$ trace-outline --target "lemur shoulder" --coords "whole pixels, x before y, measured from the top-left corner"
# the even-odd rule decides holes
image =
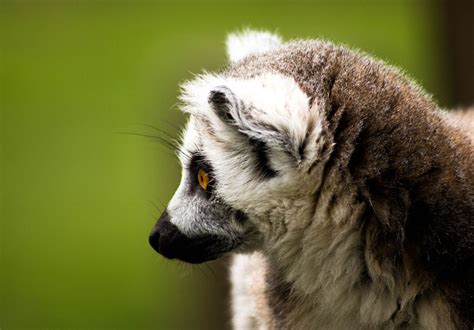
[[[236,253],[232,267],[233,323],[236,329],[260,328],[265,329],[364,329],[368,328],[467,329],[474,327],[474,150],[469,123],[459,116],[471,117],[472,112],[460,115],[444,114],[421,88],[396,69],[357,51],[325,41],[303,40],[283,43],[279,37],[268,33],[250,31],[228,37],[229,67],[217,74],[204,74],[183,85],[183,110],[190,115],[181,147],[183,175],[180,186],[150,237],[150,243],[161,255],[190,262],[203,262],[231,252]]]

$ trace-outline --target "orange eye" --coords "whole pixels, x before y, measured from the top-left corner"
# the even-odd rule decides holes
[[[209,176],[207,172],[201,168],[202,169],[199,169],[197,176],[198,176],[198,180],[199,184],[205,192],[207,189],[207,188],[209,181]]]

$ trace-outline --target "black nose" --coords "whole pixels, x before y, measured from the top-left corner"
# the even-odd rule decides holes
[[[171,221],[169,214],[165,211],[160,217],[153,229],[149,237],[149,242],[155,251],[167,258],[171,259],[178,258],[183,254],[187,254],[185,250],[191,247],[197,240],[191,239],[184,235]]]
[[[169,215],[165,210],[155,225],[152,230],[149,237],[149,243],[156,252],[163,254],[162,248],[163,244],[163,236],[160,243],[160,236],[169,235],[172,230],[174,226],[170,221]]]
[[[159,252],[159,240],[160,236],[159,231],[156,230],[156,226],[155,226],[150,234],[149,239],[149,243],[156,252]]]
[[[156,252],[169,259],[179,259],[186,262],[193,263],[199,263],[215,259],[233,247],[232,243],[225,238],[214,235],[202,235],[190,237],[183,234],[171,221],[170,217],[166,210],[160,217],[150,234],[149,239],[150,244]]]

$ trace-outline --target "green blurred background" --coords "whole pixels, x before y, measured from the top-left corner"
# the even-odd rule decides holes
[[[449,32],[440,3],[425,1],[342,1],[112,2],[45,2],[3,1],[0,8],[1,158],[1,190],[0,329],[36,328],[221,329],[229,326],[226,261],[194,267],[164,260],[148,246],[147,237],[150,229],[172,195],[180,180],[180,167],[172,154],[155,142],[139,135],[155,134],[147,125],[154,125],[176,137],[185,119],[175,105],[180,83],[204,69],[215,70],[226,65],[224,42],[227,33],[243,27],[262,28],[280,32],[286,39],[300,37],[322,37],[359,48],[402,68],[418,81],[444,106],[456,105]]]

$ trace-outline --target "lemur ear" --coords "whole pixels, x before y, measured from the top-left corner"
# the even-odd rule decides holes
[[[227,86],[218,86],[211,89],[208,95],[208,103],[221,122],[232,128],[241,135],[246,137],[251,145],[263,145],[285,150],[291,153],[293,148],[292,144],[291,137],[281,131],[269,121],[266,120],[262,121],[263,118],[259,117],[258,114],[265,116],[264,112],[254,109],[254,112],[248,110],[241,99]],[[282,126],[276,122],[277,126]]]
[[[278,131],[275,129],[270,129],[271,125],[265,125],[252,115],[251,111],[247,111],[242,100],[228,87],[223,85],[212,88],[208,96],[208,102],[213,111],[222,122],[227,125],[236,129],[241,134],[245,135],[247,138],[255,140],[261,140],[265,137],[269,137],[275,135]],[[260,127],[264,125],[265,128]]]
[[[237,62],[251,55],[266,52],[279,47],[283,44],[281,37],[275,34],[272,34],[268,32],[251,30],[243,30],[245,31],[229,34],[226,41],[227,53],[229,59],[231,63]]]
[[[183,102],[182,111],[203,119],[212,129],[213,134],[232,140],[237,133],[244,137],[255,145],[255,141],[277,151],[282,151],[292,156],[298,165],[308,163],[317,156],[318,148],[317,144],[322,141],[319,137],[322,127],[320,112],[321,107],[318,102],[313,102],[310,106],[310,99],[301,89],[294,79],[280,74],[268,73],[251,78],[243,79],[205,74],[183,85],[183,91],[181,97]]]
[[[208,101],[211,106],[221,120],[227,123],[235,123],[232,113],[234,108],[237,111],[238,103],[237,99],[235,95],[228,87],[224,86],[217,86],[211,90],[208,97]]]

